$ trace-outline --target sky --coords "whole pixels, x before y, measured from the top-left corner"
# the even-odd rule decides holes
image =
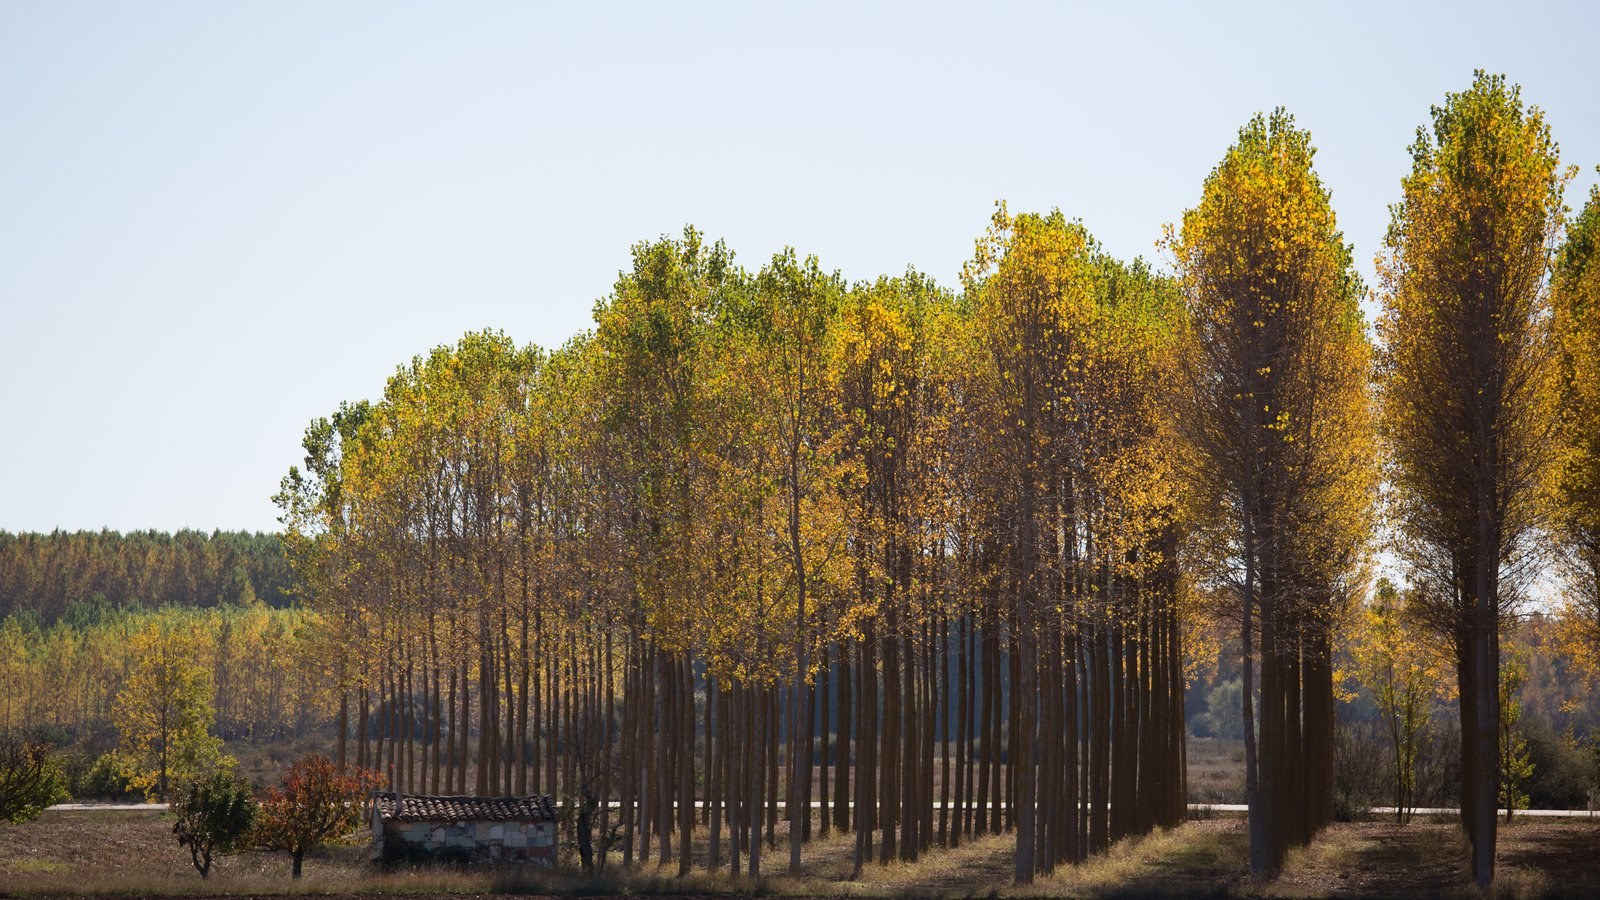
[[[787,245],[856,281],[915,267],[951,286],[999,198],[1014,211],[1058,209],[1083,222],[1110,253],[1168,264],[1155,243],[1198,200],[1203,180],[1252,114],[1284,105],[1313,136],[1317,168],[1368,283],[1415,134],[1447,92],[1468,88],[1475,68],[1507,74],[1546,115],[1566,162],[1580,166],[1567,203],[1581,206],[1600,163],[1600,6],[1583,3],[765,4],[129,2],[0,1],[0,530],[278,529],[272,495],[299,451],[306,423],[349,400],[378,397],[397,366],[472,329],[499,328],[518,341],[555,347],[588,326],[636,243],[696,226],[753,269]]]

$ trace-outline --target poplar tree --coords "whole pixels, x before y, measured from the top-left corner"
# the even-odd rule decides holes
[[[1600,187],[1592,188],[1586,203],[1569,226],[1552,282],[1556,330],[1559,342],[1564,460],[1559,476],[1559,508],[1556,524],[1561,543],[1563,568],[1567,587],[1561,622],[1577,658],[1587,663],[1590,671],[1600,670]]]
[[[1018,885],[1032,884],[1036,871],[1037,779],[1040,621],[1043,609],[1041,551],[1056,478],[1056,464],[1065,458],[1061,445],[1070,430],[1071,407],[1061,406],[1071,371],[1081,365],[1093,303],[1093,271],[1089,263],[1089,240],[1081,225],[1069,225],[1061,214],[1010,216],[1002,204],[964,277],[976,297],[977,332],[985,354],[983,383],[990,424],[996,433],[996,473],[1001,477],[1009,522],[1007,541],[1012,548],[1006,577],[1018,676],[1011,689],[1017,699],[1008,764],[1014,772],[1017,837],[1014,878]]]
[[[808,829],[814,716],[807,714],[813,664],[811,652],[814,631],[810,617],[815,615],[819,593],[815,569],[834,552],[830,536],[838,530],[810,520],[817,499],[826,496],[831,454],[829,427],[835,418],[829,382],[827,341],[842,289],[839,277],[823,272],[814,256],[799,260],[791,248],[775,256],[756,278],[758,346],[772,374],[756,383],[770,386],[767,407],[779,445],[789,590],[795,600],[792,638],[793,668],[789,686],[788,759],[789,873],[800,873],[802,839]]]
[[[638,631],[655,671],[652,749],[658,865],[674,859],[670,834],[679,832],[678,870],[689,872],[694,789],[693,753],[693,656],[697,635],[694,610],[704,586],[704,559],[694,547],[697,496],[709,462],[702,448],[709,355],[705,346],[708,329],[728,295],[744,280],[722,243],[707,245],[698,233],[688,228],[681,241],[665,240],[635,247],[633,270],[620,278],[612,295],[597,312],[596,350],[602,354],[601,371],[605,426],[613,431],[625,481],[618,486],[627,519],[624,562],[639,604]]]
[[[1461,803],[1476,883],[1486,888],[1494,877],[1500,714],[1498,688],[1500,624],[1529,574],[1531,543],[1546,510],[1557,424],[1547,274],[1563,221],[1562,191],[1566,180],[1548,127],[1538,107],[1525,107],[1518,87],[1480,71],[1467,91],[1451,94],[1432,111],[1431,129],[1419,128],[1400,202],[1394,205],[1380,270],[1383,283],[1382,358],[1383,413],[1402,554],[1440,602],[1431,617],[1456,654],[1462,728]]]
[[[1258,880],[1276,873],[1290,844],[1303,843],[1331,819],[1333,705],[1329,632],[1357,590],[1372,492],[1370,417],[1366,391],[1369,354],[1359,307],[1361,288],[1333,214],[1329,194],[1314,171],[1310,135],[1281,110],[1251,120],[1205,183],[1200,205],[1184,214],[1181,233],[1172,242],[1192,329],[1175,425],[1182,437],[1196,515],[1212,536],[1198,543],[1197,563],[1211,557],[1210,579],[1237,595],[1251,872]]]

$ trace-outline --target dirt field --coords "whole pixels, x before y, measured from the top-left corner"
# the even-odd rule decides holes
[[[758,883],[703,873],[682,880],[648,870],[583,879],[574,875],[430,869],[382,871],[368,865],[364,846],[337,847],[306,860],[306,878],[292,882],[285,855],[250,853],[219,859],[208,882],[201,880],[171,836],[170,819],[155,813],[78,812],[53,812],[25,826],[0,826],[0,896],[80,896],[114,894],[148,896],[243,896],[306,892],[325,896],[400,897],[461,897],[492,894],[632,893],[674,897],[756,892],[777,895],[889,897],[1086,896],[1306,896],[1381,897],[1472,896],[1463,841],[1455,824],[1436,822],[1400,826],[1372,823],[1335,825],[1310,847],[1294,853],[1279,880],[1254,886],[1245,877],[1246,844],[1242,820],[1229,817],[1193,822],[1175,830],[1124,843],[1083,866],[1064,869],[1025,890],[1011,888],[1012,837],[994,836],[928,855],[918,863],[869,867],[860,880],[850,880],[851,838],[837,835],[809,844],[802,877],[772,876]],[[1501,828],[1498,896],[1600,896],[1600,822],[1544,821]],[[782,870],[786,849],[766,853],[765,868]]]

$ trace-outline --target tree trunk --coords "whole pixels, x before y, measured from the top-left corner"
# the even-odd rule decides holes
[[[681,672],[678,729],[679,740],[678,757],[679,806],[678,815],[679,837],[679,875],[688,875],[692,865],[692,839],[695,821],[695,784],[693,742],[694,738],[694,676],[692,655],[686,654],[679,659],[678,667]]]
[[[822,837],[828,837],[831,828],[830,789],[830,773],[833,749],[831,714],[832,701],[831,684],[832,653],[828,645],[824,645],[823,657],[816,694],[820,708],[818,724],[819,756],[817,765],[820,781],[818,788],[818,826]]]
[[[1242,551],[1244,558],[1244,588],[1242,593],[1241,628],[1241,649],[1242,713],[1245,748],[1246,790],[1250,870],[1253,879],[1262,880],[1270,874],[1265,815],[1260,788],[1254,704],[1255,679],[1253,630],[1255,577],[1256,573],[1254,535],[1252,512],[1247,506],[1244,515],[1244,538]]]
[[[836,716],[834,798],[834,827],[841,831],[849,831],[851,821],[850,787],[852,763],[858,756],[853,755],[852,732],[855,716],[852,704],[852,680],[848,646],[842,643],[838,647],[838,696]],[[859,743],[859,732],[855,740]],[[854,753],[859,754],[858,746]]]
[[[1496,813],[1498,789],[1501,778],[1498,739],[1500,712],[1498,686],[1498,601],[1496,579],[1497,561],[1481,535],[1484,545],[1479,548],[1474,608],[1475,618],[1472,648],[1476,680],[1472,702],[1475,712],[1471,738],[1476,759],[1473,789],[1472,863],[1475,880],[1481,889],[1487,889],[1493,881],[1498,820]]]
[[[672,827],[672,771],[669,755],[671,724],[668,705],[668,694],[672,680],[671,666],[667,653],[655,647],[652,652],[656,660],[656,678],[654,704],[655,784],[655,828],[658,845],[657,866],[666,866],[672,859],[671,831]]]

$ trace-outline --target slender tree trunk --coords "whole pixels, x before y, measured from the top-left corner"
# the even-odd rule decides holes
[[[602,771],[600,779],[600,794],[601,804],[600,817],[602,842],[601,865],[603,869],[610,854],[613,762],[614,758],[615,702],[614,678],[615,666],[612,630],[608,628],[604,638],[604,748],[602,754]]]
[[[748,690],[741,682],[732,681],[725,692],[725,709],[729,718],[721,724],[723,744],[724,783],[727,787],[727,812],[729,823],[729,845],[730,873],[736,877],[740,874],[741,849],[745,838],[745,795],[748,783],[743,763],[746,751],[748,731],[745,722],[745,698]]]
[[[721,831],[724,799],[726,742],[726,703],[719,679],[708,670],[706,675],[707,707],[705,728],[708,820],[708,869],[715,872],[721,865]]]
[[[855,732],[856,745],[852,743],[852,728],[856,719],[852,705],[852,679],[848,645],[840,644],[838,648],[838,687],[836,751],[834,787],[834,823],[837,830],[848,831],[851,826],[851,814],[850,791],[852,762],[859,757],[859,732]]]
[[[671,831],[672,827],[672,769],[669,756],[671,725],[669,702],[669,692],[672,681],[671,664],[667,653],[658,647],[652,650],[656,660],[656,684],[654,702],[655,736],[654,734],[656,784],[655,829],[658,849],[657,860],[658,867],[667,865],[672,859]]]
[[[898,765],[901,802],[899,818],[901,823],[900,860],[914,861],[919,843],[918,829],[921,819],[917,793],[919,784],[920,738],[917,713],[919,704],[918,687],[920,675],[914,646],[909,636],[901,641],[900,657],[903,662],[902,743],[903,754]]]
[[[345,690],[340,693],[339,711],[337,717],[337,762],[338,768],[342,773],[347,767],[347,735],[349,724],[349,692]],[[341,678],[341,684],[345,680]]]
[[[1126,686],[1124,644],[1121,625],[1118,620],[1126,611],[1118,608],[1107,630],[1109,718],[1109,773],[1110,783],[1108,787],[1109,807],[1108,842],[1118,841],[1128,833],[1127,814],[1131,811],[1124,795],[1128,769],[1126,763],[1128,751],[1126,716]]]
[[[1267,843],[1265,803],[1260,787],[1254,704],[1255,679],[1253,634],[1256,564],[1253,519],[1253,511],[1247,504],[1243,517],[1244,588],[1241,597],[1241,649],[1242,715],[1245,749],[1245,768],[1250,868],[1252,879],[1264,880],[1271,872]]]
[[[623,828],[622,849],[624,867],[632,867],[634,860],[635,829],[638,791],[637,723],[642,694],[638,683],[639,657],[637,640],[630,640],[626,649],[624,678],[625,694],[623,706],[620,817]],[[536,775],[540,771],[536,761],[534,769]],[[537,708],[534,717],[538,720]]]
[[[472,685],[467,664],[463,662],[460,669],[460,703],[458,725],[458,744],[457,762],[458,766],[457,781],[457,792],[463,795],[467,793],[467,782],[469,763],[469,741],[472,718]]]
[[[898,598],[892,595],[886,599],[890,610],[882,643],[883,699],[881,754],[879,765],[881,806],[879,812],[882,831],[879,858],[880,864],[887,864],[898,855],[898,832],[900,808],[899,785],[897,766],[900,756],[901,695],[899,658],[899,643],[896,636],[898,620],[892,607]]]
[[[1473,603],[1474,631],[1471,644],[1475,679],[1471,701],[1474,713],[1471,735],[1476,765],[1471,789],[1474,799],[1472,810],[1473,826],[1471,830],[1473,873],[1478,886],[1485,889],[1493,882],[1498,819],[1496,814],[1498,789],[1501,778],[1498,741],[1500,712],[1499,705],[1498,599],[1496,542],[1489,521],[1489,503],[1480,499],[1479,528]]]
[[[937,662],[939,666],[940,679],[937,706],[939,719],[937,727],[940,760],[938,834],[938,842],[941,847],[951,847],[950,819],[952,796],[952,762],[950,750],[952,702],[951,698],[950,657],[950,622],[947,614],[940,618]]]
[[[820,708],[819,730],[820,754],[818,765],[820,780],[818,794],[819,810],[818,825],[821,837],[829,836],[831,823],[830,794],[830,769],[832,765],[833,743],[831,713],[831,683],[832,653],[829,645],[825,645],[817,692]]]
[[[1097,626],[1092,646],[1092,667],[1088,687],[1091,694],[1089,763],[1089,853],[1094,854],[1103,852],[1109,845],[1110,730],[1109,641],[1108,625]]]
[[[358,737],[357,766],[363,768],[370,768],[368,751],[370,734],[369,733],[370,710],[369,689],[363,685],[360,689],[360,703],[358,725]]]
[[[812,820],[811,811],[814,761],[816,757],[816,738],[818,730],[815,723],[817,712],[818,687],[814,685],[807,685],[804,690],[805,698],[804,706],[805,738],[801,743],[802,751],[801,768],[800,811],[802,826],[802,837],[806,842],[812,839]],[[826,768],[825,754],[821,765]]]
[[[686,654],[679,659],[678,667],[681,672],[678,727],[679,743],[678,761],[679,803],[678,817],[679,837],[679,876],[688,875],[692,866],[692,841],[695,823],[695,783],[693,743],[694,735],[694,685],[693,656]]]
[[[956,644],[958,664],[957,673],[957,688],[955,768],[955,814],[948,847],[958,847],[969,826],[968,809],[970,757],[969,727],[972,689],[969,680],[969,660],[968,643],[970,632],[970,613],[962,612],[957,618]]]
[[[981,836],[991,831],[990,794],[992,761],[996,757],[995,736],[998,732],[996,704],[998,697],[996,686],[997,659],[994,651],[993,610],[986,608],[982,631],[982,677],[980,687],[984,703],[979,726],[978,777],[976,800],[977,812],[975,834]]]
[[[776,830],[779,819],[780,791],[783,769],[780,760],[782,747],[781,730],[783,719],[783,690],[776,685],[763,690],[766,705],[765,718],[767,732],[764,740],[768,755],[764,762],[767,781],[766,837],[769,850],[777,851],[777,839]]]
[[[762,834],[763,808],[763,783],[765,779],[763,770],[767,752],[767,729],[765,720],[770,713],[765,702],[768,692],[765,688],[752,688],[751,707],[751,762],[749,766],[751,787],[750,824],[751,828],[748,846],[748,867],[751,878],[759,878],[763,838]]]

